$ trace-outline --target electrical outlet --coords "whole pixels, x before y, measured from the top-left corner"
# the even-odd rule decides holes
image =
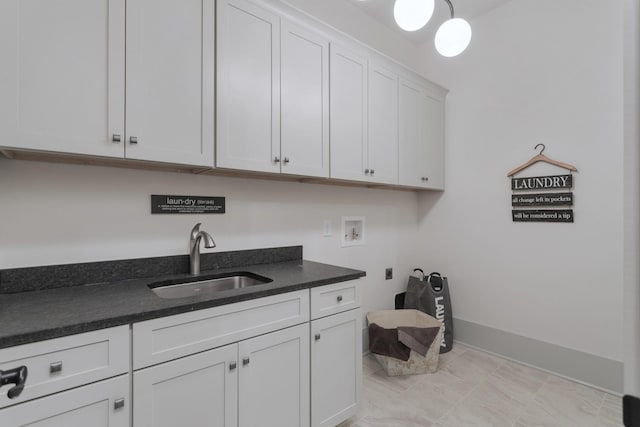
[[[332,236],[332,224],[331,220],[324,220],[323,225],[323,236],[327,237]]]
[[[385,271],[385,280],[389,280],[393,278],[393,269],[391,268],[386,268]]]

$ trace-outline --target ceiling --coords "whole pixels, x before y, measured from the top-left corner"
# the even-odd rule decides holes
[[[357,6],[383,24],[402,34],[415,43],[421,44],[433,40],[434,35],[439,25],[450,17],[450,12],[447,3],[443,0],[435,0],[435,11],[433,16],[427,25],[418,31],[412,32],[408,32],[399,28],[395,22],[393,16],[393,12],[394,0],[349,0]],[[469,20],[474,17],[481,15],[512,0],[451,0],[455,10],[455,16]]]

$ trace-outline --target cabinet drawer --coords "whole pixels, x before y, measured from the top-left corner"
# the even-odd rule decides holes
[[[353,309],[358,308],[361,304],[361,280],[350,281],[318,287],[311,289],[311,319],[315,319]]]
[[[133,361],[134,369],[138,369],[210,349],[255,336],[309,321],[309,290],[293,292],[201,310],[137,323],[133,324]]]
[[[117,327],[13,347],[0,350],[0,370],[4,371],[26,365],[28,372],[25,387],[22,393],[14,399],[8,399],[7,392],[13,385],[5,385],[0,391],[0,408],[57,392],[128,372],[129,368],[130,339],[129,325]]]
[[[3,427],[118,427],[130,427],[130,381],[129,374],[77,388],[40,399],[0,410],[0,422]]]

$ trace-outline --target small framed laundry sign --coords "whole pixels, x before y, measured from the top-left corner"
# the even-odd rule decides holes
[[[542,146],[540,153],[511,171],[506,175],[511,178],[512,202],[512,222],[541,222],[574,223],[574,210],[567,208],[574,206],[574,196],[571,190],[574,185],[574,177],[571,173],[562,175],[519,177],[514,176],[536,163],[541,162],[572,172],[577,172],[577,168],[570,164],[554,160],[542,154],[545,149],[544,144],[537,144],[535,149]],[[564,209],[542,209],[547,208],[564,207]],[[564,190],[564,192],[557,191]]]
[[[225,197],[183,196],[185,195],[151,195],[151,214],[224,214],[226,208]]]

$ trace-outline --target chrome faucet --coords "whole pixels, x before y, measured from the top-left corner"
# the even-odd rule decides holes
[[[193,228],[190,235],[190,250],[189,254],[190,258],[190,274],[195,275],[200,273],[200,243],[201,239],[204,239],[204,244],[205,248],[215,248],[216,244],[210,234],[205,231],[201,231],[200,228],[201,223],[197,223]]]

